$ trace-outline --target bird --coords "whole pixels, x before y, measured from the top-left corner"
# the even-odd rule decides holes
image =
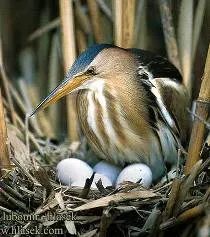
[[[153,180],[158,180],[165,174],[168,169],[176,164],[178,149],[186,146],[190,127],[190,117],[187,111],[190,101],[187,89],[184,84],[182,77],[178,69],[164,57],[145,50],[132,48],[128,49],[123,48],[110,44],[97,44],[90,47],[77,58],[63,80],[32,112],[31,116],[41,109],[43,109],[54,103],[62,97],[68,94],[74,93],[76,98],[76,107],[79,121],[83,132],[90,146],[97,155],[102,159],[122,167],[134,163],[146,163],[150,168],[153,175]]]

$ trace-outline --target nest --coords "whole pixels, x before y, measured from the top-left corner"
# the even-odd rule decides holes
[[[210,177],[209,172],[210,160],[203,161],[198,161],[189,175],[184,176],[182,166],[177,169],[176,176],[173,180],[161,182],[157,184],[150,189],[143,188],[140,184],[132,183],[125,183],[121,188],[117,189],[110,187],[104,188],[100,180],[97,184],[97,189],[90,189],[91,184],[93,177],[87,180],[84,188],[79,188],[67,186],[62,186],[56,179],[55,167],[57,162],[63,158],[72,157],[79,157],[81,160],[85,155],[81,145],[75,144],[69,146],[65,144],[59,145],[55,145],[48,141],[37,139],[36,140],[40,152],[29,152],[29,146],[24,144],[19,137],[21,137],[14,128],[10,127],[8,135],[10,146],[10,151],[13,164],[12,168],[5,173],[4,178],[0,183],[1,190],[0,197],[1,225],[1,230],[8,231],[6,236],[47,236],[81,236],[86,237],[99,236],[190,236],[207,237],[209,233],[210,207],[209,203],[210,191],[209,185]]]

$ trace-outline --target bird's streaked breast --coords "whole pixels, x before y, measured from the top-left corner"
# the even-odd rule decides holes
[[[104,141],[99,131],[99,126],[98,126],[96,117],[99,116],[96,114],[100,112],[96,110],[98,109],[96,108],[94,94],[90,91],[88,91],[87,96],[87,101],[88,105],[87,112],[87,122],[90,128],[93,132],[99,141],[99,143],[102,145],[100,146],[104,146]]]
[[[97,81],[92,84],[89,89],[86,93],[87,107],[87,123],[88,127],[85,127],[84,130],[90,130],[95,141],[102,151],[107,160],[110,157],[115,160],[116,160],[120,151],[118,150],[116,145],[120,139],[119,136],[114,126],[111,113],[110,112],[110,105],[108,105],[105,96],[105,86],[103,81]],[[114,102],[113,104],[112,106],[114,106]],[[86,118],[82,118],[83,120]]]
[[[112,124],[108,107],[106,99],[104,93],[104,88],[105,86],[103,81],[99,82],[96,82],[96,85],[93,85],[93,90],[91,90],[88,92],[95,96],[96,102],[101,109],[100,110],[101,112],[102,122],[104,126],[105,130],[105,132],[110,139],[111,140],[116,140],[117,138],[117,136]],[[96,88],[97,86],[97,90]]]
[[[142,138],[132,129],[123,116],[121,105],[116,99],[115,101],[115,94],[117,97],[117,93],[113,91],[110,94],[110,90],[106,90],[103,81],[99,81],[94,83],[90,86],[88,90],[81,91],[77,99],[78,107],[77,105],[79,117],[82,125],[83,131],[85,132],[89,142],[93,147],[103,158],[112,160],[117,164],[123,164],[126,162],[138,162],[140,156],[145,157],[145,153],[146,147],[140,145],[142,142]],[[84,106],[86,107],[84,110]]]

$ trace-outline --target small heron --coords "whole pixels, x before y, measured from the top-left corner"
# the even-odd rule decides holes
[[[99,44],[91,47],[81,54],[75,62],[67,74],[63,82],[54,89],[36,108],[31,115],[53,103],[62,97],[76,91],[76,101],[78,117],[83,131],[89,143],[92,148],[100,158],[121,166],[127,164],[141,162],[147,164],[151,168],[153,175],[153,179],[156,180],[164,174],[166,166],[176,164],[178,147],[186,144],[190,123],[190,117],[186,109],[189,104],[189,97],[181,76],[178,70],[165,58],[147,51],[136,49],[126,49],[107,44]]]

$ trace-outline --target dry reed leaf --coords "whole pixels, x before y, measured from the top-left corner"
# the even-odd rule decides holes
[[[103,215],[102,213],[100,224],[99,237],[106,237],[107,235],[107,231],[109,227],[113,222],[115,219],[117,215],[116,213],[111,214],[110,212],[110,208],[105,208],[103,211]]]
[[[34,135],[34,133],[33,135],[30,131],[29,133],[29,137],[31,141],[36,148],[39,152],[39,153],[43,155],[42,149],[41,148]],[[26,130],[24,122],[22,120],[19,115],[15,112],[14,113],[14,114],[16,118],[18,125],[19,128],[23,131],[25,131]],[[8,103],[4,100],[3,103],[4,101],[4,107],[5,105],[6,109],[10,110]],[[25,137],[25,134],[24,135]]]
[[[182,183],[182,179],[177,178],[176,177],[173,181],[171,189],[171,192],[169,196],[165,210],[165,217],[167,220],[170,216],[171,218],[172,212],[173,214],[173,209],[176,204],[180,189],[181,183]]]
[[[157,231],[158,231],[161,220],[161,211],[159,209],[155,208],[154,208],[146,221],[142,229],[142,232],[149,232],[150,236],[156,236]]]
[[[70,234],[74,235],[78,234],[77,233],[74,221],[66,221],[64,222],[67,229]]]
[[[199,160],[193,167],[188,177],[185,178],[182,182],[181,186],[179,188],[179,195],[176,197],[177,199],[173,209],[173,216],[177,216],[179,213],[182,205],[185,200],[189,194],[189,191],[192,186],[193,188],[193,184],[201,169],[202,161],[203,160]]]
[[[1,94],[1,89],[0,91],[0,175],[3,175],[5,172],[4,173],[2,169],[10,169],[10,160],[8,147],[7,128],[5,118],[3,103],[3,98]]]
[[[14,154],[14,155],[16,159],[20,164],[22,167],[28,171],[29,171],[30,168],[32,164],[31,163],[30,159],[28,159],[28,151],[26,145],[19,139],[15,130],[10,128],[8,131],[8,139],[10,144],[11,144]]]
[[[55,199],[56,199],[58,203],[60,208],[62,209],[60,210],[65,210],[65,207],[63,198],[61,192],[56,192],[55,195]]]
[[[127,201],[135,199],[140,199],[158,197],[158,196],[159,195],[151,191],[134,191],[136,192],[120,193],[119,193],[101,198],[90,202],[81,206],[80,206],[72,210],[76,212],[78,211],[82,211],[100,207],[105,207],[109,205],[111,201],[112,202],[118,202]]]
[[[198,216],[202,214],[203,212],[204,214],[205,209],[208,205],[205,203],[203,203],[199,205],[187,210],[179,215],[177,218],[178,223],[179,222],[183,222]]]
[[[35,158],[34,161],[34,167],[33,172],[35,177],[40,184],[44,187],[45,187],[47,196],[48,196],[52,193],[50,192],[54,193],[52,192],[54,191],[52,186],[48,175],[44,168],[39,166],[39,164],[37,164]]]
[[[54,198],[50,200],[49,200],[46,205],[43,205],[36,210],[35,213],[37,215],[42,214],[53,209],[54,208],[58,205],[58,201]]]
[[[16,198],[15,198],[12,196],[7,192],[3,189],[1,187],[1,191],[0,195],[6,198],[7,202],[11,204],[12,204],[12,206],[17,208],[20,209],[21,209],[27,212],[29,210],[27,206],[24,201],[25,200],[20,200]]]

